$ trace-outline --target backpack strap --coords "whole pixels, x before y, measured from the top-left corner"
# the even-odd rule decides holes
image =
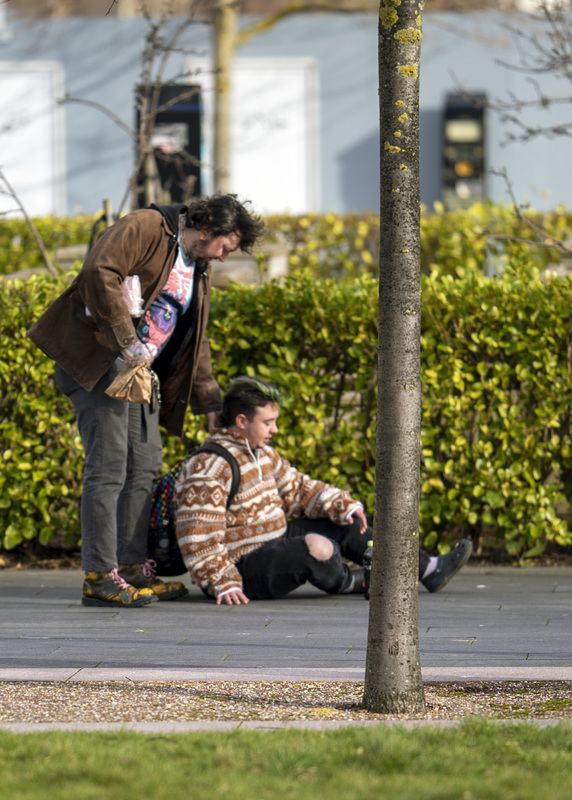
[[[231,467],[232,475],[231,487],[229,493],[226,505],[227,511],[230,506],[239,488],[241,477],[240,468],[238,462],[228,449],[216,442],[204,442],[201,446],[194,451],[193,456],[200,452],[209,452],[219,455],[225,459]]]

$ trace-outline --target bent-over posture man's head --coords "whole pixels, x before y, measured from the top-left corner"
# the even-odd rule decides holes
[[[264,231],[264,224],[260,217],[252,214],[247,208],[245,203],[241,203],[234,194],[214,194],[216,195],[195,200],[187,207],[182,234],[183,247],[187,255],[193,259],[209,260],[213,258],[225,261],[228,254],[238,249],[248,254]]]

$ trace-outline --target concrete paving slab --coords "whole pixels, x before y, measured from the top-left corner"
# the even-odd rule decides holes
[[[360,595],[326,596],[307,585],[281,601],[257,601],[241,607],[218,607],[185,579],[191,594],[180,601],[156,603],[137,609],[84,608],[80,602],[82,573],[74,570],[0,570],[0,680],[363,680],[367,645],[368,605]],[[438,594],[419,589],[419,622],[421,662],[424,680],[572,680],[572,568],[471,567],[466,568]]]

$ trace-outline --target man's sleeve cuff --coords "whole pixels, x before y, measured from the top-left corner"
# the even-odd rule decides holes
[[[346,515],[346,522],[348,521],[350,517],[354,514],[357,509],[361,509],[363,512],[363,506],[362,504],[358,502],[351,506]]]

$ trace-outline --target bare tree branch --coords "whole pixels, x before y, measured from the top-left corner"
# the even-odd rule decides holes
[[[79,104],[96,109],[107,116],[131,137],[135,139],[136,133],[134,128],[123,121],[118,115],[113,112],[106,106],[95,101],[73,97],[68,93],[63,97],[57,100],[58,104]]]
[[[41,236],[35,224],[27,212],[19,196],[8,180],[2,168],[0,168],[0,180],[7,189],[0,189],[0,193],[8,195],[16,202],[33,234],[45,264],[49,272],[55,275],[57,272],[53,265]]]
[[[372,3],[367,0],[357,0],[351,4],[342,4],[337,0],[292,0],[287,5],[238,33],[236,44],[237,48],[241,47],[256,35],[268,31],[283,19],[294,14],[322,12],[351,13],[372,12]]]
[[[524,98],[511,91],[507,92],[506,97],[487,100],[486,107],[497,114],[507,129],[500,146],[518,142],[525,142],[541,137],[552,139],[564,136],[572,136],[572,120],[542,123],[532,122],[522,112],[536,110],[550,111],[557,107],[572,107],[572,18],[566,11],[566,2],[551,6],[544,0],[540,7],[541,13],[528,27],[506,24],[504,28],[512,38],[516,49],[518,62],[512,63],[506,60],[495,59],[495,63],[511,71],[529,76],[527,82],[532,89],[532,95]],[[549,77],[555,80],[565,81],[570,87],[570,92],[549,93],[540,83],[540,77]],[[469,102],[477,102],[475,98],[464,88],[455,75],[451,73],[457,93]]]
[[[135,106],[138,113],[138,122],[136,126],[131,126],[104,104],[84,98],[67,95],[57,102],[81,104],[103,113],[133,140],[135,152],[135,164],[125,192],[116,214],[121,214],[130,197],[142,191],[138,186],[143,181],[146,204],[158,200],[165,187],[161,187],[155,149],[152,143],[157,117],[179,103],[192,97],[198,90],[196,86],[190,86],[179,91],[169,100],[161,102],[161,93],[163,88],[176,85],[179,81],[188,83],[188,72],[182,71],[166,79],[170,59],[175,55],[189,56],[193,51],[180,46],[180,41],[186,30],[195,22],[193,14],[196,3],[192,4],[188,16],[176,21],[173,28],[172,21],[171,4],[165,3],[159,17],[153,17],[147,2],[140,0],[140,12],[148,27],[141,54],[141,67],[139,81],[135,88]],[[161,163],[173,163],[180,177],[179,184],[185,187],[185,191],[190,188],[192,181],[185,173],[185,166],[200,166],[200,161],[184,151],[176,154],[161,154]],[[108,15],[116,4],[115,0],[108,8]]]
[[[553,6],[545,1],[539,6],[540,16],[530,28],[506,26],[512,36],[516,46],[519,62],[514,64],[497,58],[496,63],[507,69],[530,76],[528,83],[533,89],[533,97],[523,99],[510,92],[507,99],[496,99],[487,104],[490,109],[499,113],[501,121],[514,129],[507,134],[503,143],[528,141],[539,137],[554,138],[562,136],[572,136],[572,122],[560,121],[544,125],[532,125],[524,120],[519,112],[535,108],[548,110],[556,106],[572,105],[572,91],[555,96],[546,93],[534,76],[547,76],[567,82],[572,90],[572,23],[564,2]]]
[[[572,250],[566,241],[557,238],[548,233],[533,222],[530,218],[525,215],[526,206],[517,202],[512,183],[509,178],[506,169],[495,170],[491,168],[491,173],[503,179],[510,197],[512,206],[519,221],[533,233],[536,238],[530,239],[518,237],[507,234],[501,234],[486,230],[485,233],[489,239],[512,241],[516,243],[527,244],[532,247],[555,247],[561,254],[567,256],[572,255]]]

